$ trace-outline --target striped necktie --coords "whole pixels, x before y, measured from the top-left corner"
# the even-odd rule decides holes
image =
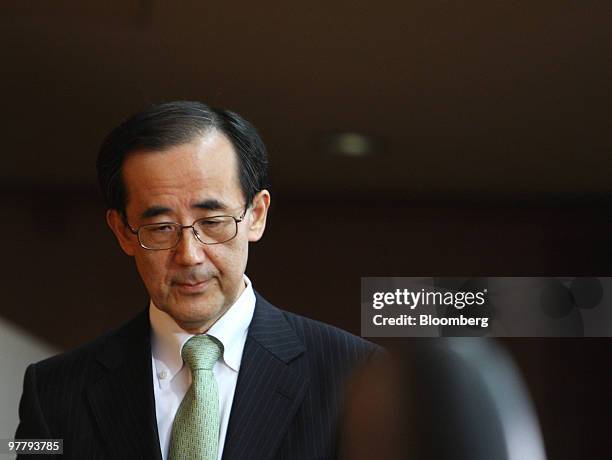
[[[206,335],[198,335],[189,339],[183,347],[181,354],[185,363],[190,366],[192,377],[192,383],[181,403],[177,412],[173,423],[169,453],[169,460],[216,460],[218,455],[219,429],[219,400],[217,383],[212,370],[214,364],[222,353],[222,345],[216,338]]]

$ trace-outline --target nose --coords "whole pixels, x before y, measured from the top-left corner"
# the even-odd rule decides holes
[[[201,264],[206,259],[205,249],[205,245],[198,241],[194,232],[194,228],[182,228],[182,234],[178,244],[174,249],[174,257],[177,263],[181,265],[189,266]]]

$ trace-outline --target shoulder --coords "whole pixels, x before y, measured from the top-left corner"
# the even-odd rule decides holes
[[[125,344],[137,341],[137,337],[148,333],[145,313],[140,313],[137,317],[133,318],[116,328],[92,340],[73,349],[29,365],[29,372],[36,374],[37,379],[63,380],[76,378],[77,382],[87,378],[96,367],[96,361],[103,360],[107,356],[114,353],[118,355],[124,352]]]
[[[362,338],[352,334],[338,327],[302,316],[285,310],[280,310],[296,333],[306,344],[318,347],[327,350],[338,350],[348,355],[365,356],[375,352],[382,348],[377,345]]]
[[[383,351],[382,347],[350,333],[338,327],[299,315],[277,307],[271,304],[258,294],[257,296],[258,308],[273,313],[268,315],[270,319],[274,316],[282,318],[288,325],[298,339],[310,354],[314,353],[351,362],[360,361]]]

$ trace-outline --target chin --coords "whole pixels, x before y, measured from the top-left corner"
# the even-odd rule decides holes
[[[193,300],[185,302],[181,302],[181,305],[176,305],[165,311],[181,326],[181,327],[208,323],[211,321],[216,321],[221,315],[223,311],[222,307],[216,302],[212,303],[206,299]]]

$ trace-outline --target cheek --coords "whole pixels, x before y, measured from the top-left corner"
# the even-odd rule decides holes
[[[207,255],[222,277],[227,278],[241,278],[246,264],[248,245],[244,244],[240,241],[236,241],[236,243],[232,245],[222,245],[219,247],[211,248]]]
[[[141,277],[149,291],[154,290],[163,290],[165,285],[167,271],[165,268],[165,260],[161,257],[159,253],[152,252],[151,254],[137,254],[135,257],[137,268]]]

